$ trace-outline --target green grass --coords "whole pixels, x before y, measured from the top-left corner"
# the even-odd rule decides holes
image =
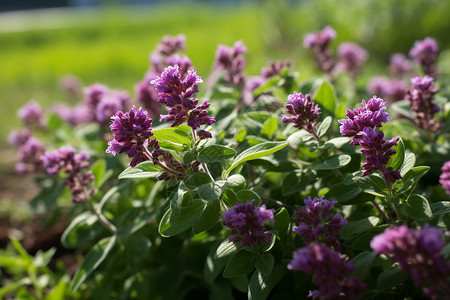
[[[148,56],[163,36],[184,33],[187,38],[187,54],[192,60],[199,74],[205,78],[210,74],[214,60],[214,55],[218,44],[232,45],[236,40],[242,40],[248,48],[246,73],[251,75],[258,74],[268,60],[290,59],[302,78],[307,78],[312,74],[319,74],[314,70],[310,52],[301,47],[304,33],[319,30],[328,23],[338,31],[338,37],[332,47],[345,40],[355,41],[371,51],[369,65],[361,80],[363,85],[369,75],[385,72],[388,55],[393,52],[407,53],[414,41],[429,36],[437,38],[442,49],[449,45],[450,19],[446,14],[450,9],[450,1],[431,2],[398,0],[388,4],[374,0],[348,1],[347,6],[336,0],[319,0],[301,1],[299,5],[289,6],[282,0],[233,6],[219,6],[200,4],[184,4],[135,8],[111,7],[98,10],[76,10],[17,14],[0,16],[0,102],[2,106],[0,117],[0,145],[4,146],[9,130],[22,126],[16,115],[18,108],[33,98],[47,108],[51,102],[65,101],[65,95],[59,90],[58,81],[61,76],[74,73],[87,85],[97,82],[132,92],[134,85],[141,80],[149,65]]]

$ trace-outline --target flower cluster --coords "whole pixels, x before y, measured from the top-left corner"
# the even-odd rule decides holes
[[[245,80],[245,76],[243,72],[245,65],[245,59],[243,55],[247,50],[245,46],[240,40],[234,43],[233,47],[229,47],[224,45],[219,45],[215,55],[216,56],[215,69],[224,71],[224,80],[231,85],[238,87],[242,87]]]
[[[389,69],[390,73],[394,76],[398,76],[400,77],[407,73],[411,71],[413,67],[412,62],[403,54],[399,53],[395,53],[390,56],[390,62]]]
[[[340,235],[339,230],[348,222],[338,214],[332,214],[331,211],[333,208],[336,201],[329,201],[321,197],[312,199],[309,197],[304,200],[306,207],[298,211],[294,211],[294,219],[299,225],[293,227],[293,231],[297,233],[308,244],[315,242],[328,246],[330,246],[337,250],[341,247],[338,239]]]
[[[435,121],[434,116],[440,110],[439,106],[433,104],[433,100],[434,96],[439,90],[436,88],[434,86],[433,78],[427,75],[423,77],[416,76],[411,79],[411,89],[406,91],[406,98],[410,105],[412,111],[416,119],[417,126],[421,128],[429,130],[435,132],[440,128],[440,123]]]
[[[436,62],[438,54],[439,48],[437,44],[436,40],[430,37],[426,37],[423,41],[416,41],[413,47],[409,53],[410,55],[417,64],[421,66],[425,74],[432,76],[436,74]]]
[[[89,187],[94,179],[94,176],[91,171],[84,170],[89,167],[89,156],[84,153],[76,153],[75,149],[68,146],[63,146],[57,150],[44,153],[41,158],[48,174],[56,174],[62,169],[67,176],[64,180],[64,183],[68,189],[72,191],[72,200],[76,203],[81,203],[83,202],[94,193],[94,189]]]
[[[337,67],[339,70],[348,72],[355,78],[360,74],[363,66],[368,57],[368,52],[355,43],[346,42],[341,44],[340,44],[337,51],[339,60]]]
[[[443,187],[447,194],[450,196],[450,161],[446,161],[448,162],[445,162],[441,169],[442,172],[440,176],[439,182]]]
[[[151,67],[145,75],[143,80],[138,83],[135,87],[136,96],[138,101],[149,113],[150,117],[157,117],[160,113],[162,108],[160,103],[158,103],[158,94],[154,86],[150,82],[159,76],[167,66],[172,66],[176,65],[180,66],[180,70],[183,77],[192,66],[192,62],[187,56],[179,54],[178,51],[182,51],[186,50],[186,39],[184,35],[179,35],[177,36],[164,36],[161,42],[150,55]]]
[[[43,112],[41,107],[38,103],[34,101],[30,101],[30,102],[21,108],[19,109],[18,114],[19,118],[22,119],[22,120],[27,127],[31,127],[35,126],[39,128],[43,128],[44,127],[42,117],[43,119]]]
[[[196,71],[189,70],[183,80],[178,65],[168,66],[161,74],[161,76],[151,81],[158,93],[158,101],[166,105],[168,111],[168,115],[160,115],[160,121],[165,120],[171,122],[172,127],[177,126],[185,122],[191,127],[194,132],[202,125],[209,125],[215,122],[215,118],[209,117],[206,108],[210,107],[207,101],[198,106],[198,99],[192,97],[198,90],[198,83],[202,82],[201,76],[197,76]],[[200,138],[211,137],[211,133],[201,130],[198,133]]]
[[[112,122],[110,126],[111,130],[112,130],[114,139],[108,142],[108,147],[106,151],[115,155],[118,153],[126,153],[128,158],[133,158],[129,165],[133,167],[139,163],[148,160],[150,157],[146,154],[147,150],[143,143],[150,138],[153,134],[151,130],[152,119],[148,117],[148,113],[141,108],[137,109],[134,105],[131,110],[126,113],[119,111],[112,117]]]
[[[367,86],[367,90],[369,94],[378,95],[392,102],[404,99],[407,88],[405,81],[401,79],[378,76],[379,77],[373,77],[369,82]]]
[[[259,243],[269,244],[273,232],[264,232],[264,222],[274,222],[274,215],[272,210],[266,209],[265,205],[258,207],[253,205],[252,201],[247,201],[244,205],[240,200],[238,203],[223,213],[224,219],[222,223],[230,228],[232,236],[228,237],[230,242],[241,242],[243,247],[257,248]]]
[[[356,108],[352,111],[348,109],[346,115],[349,119],[338,120],[341,125],[340,130],[342,135],[348,137],[353,137],[350,145],[360,145],[362,148],[361,152],[366,156],[366,161],[362,166],[364,169],[363,176],[371,174],[377,170],[381,173],[388,187],[390,187],[392,182],[402,178],[399,172],[390,167],[385,167],[392,155],[397,152],[391,148],[397,144],[398,138],[394,138],[388,141],[384,139],[384,133],[377,127],[380,127],[389,120],[388,113],[385,112],[386,104],[381,98],[375,96],[366,103],[364,99],[361,107]]]
[[[442,238],[443,230],[425,225],[422,229],[418,230],[410,229],[405,225],[397,227],[393,227],[386,229],[383,233],[378,235],[373,238],[370,244],[373,250],[377,253],[386,255],[390,257],[395,261],[399,263],[400,269],[409,273],[412,277],[415,283],[425,287],[425,293],[432,297],[438,294],[441,286],[448,286],[449,281],[445,279],[450,275],[450,262],[446,262],[440,252],[443,248],[445,244]]]
[[[262,77],[267,80],[268,79],[274,76],[279,75],[281,71],[285,68],[289,68],[291,66],[291,62],[289,61],[269,61],[269,66],[262,68],[261,73]]]
[[[288,265],[288,269],[293,270],[300,270],[314,277],[314,284],[318,286],[319,290],[310,291],[309,296],[315,299],[356,299],[364,290],[366,285],[356,277],[350,276],[350,274],[353,269],[353,265],[351,261],[346,261],[347,257],[340,253],[323,245],[315,243],[300,249],[293,253],[293,259]]]
[[[309,94],[304,95],[301,93],[294,92],[294,93],[288,96],[288,100],[286,104],[286,110],[293,116],[288,116],[282,115],[282,122],[292,122],[296,128],[302,128],[306,130],[312,134],[316,136],[315,130],[317,125],[316,121],[319,117],[320,111],[320,106],[311,101],[311,95]]]
[[[322,31],[307,34],[304,39],[303,44],[305,48],[310,49],[314,52],[316,64],[319,69],[327,73],[331,72],[335,66],[335,61],[333,57],[332,52],[329,48],[330,42],[336,37],[336,33],[334,29],[327,25]]]

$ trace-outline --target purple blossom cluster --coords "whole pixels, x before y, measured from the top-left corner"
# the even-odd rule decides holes
[[[450,161],[446,161],[448,162],[445,162],[441,169],[442,172],[440,176],[439,182],[442,186],[448,195],[450,196]]]
[[[18,114],[19,118],[22,120],[25,125],[26,126],[30,128],[34,126],[39,128],[43,128],[44,127],[43,120],[43,112],[41,107],[37,102],[32,100],[24,106],[23,107],[19,109]]]
[[[164,36],[160,43],[150,55],[151,66],[145,75],[143,80],[138,83],[135,87],[136,98],[141,105],[149,112],[149,116],[153,118],[157,117],[160,113],[162,109],[161,105],[158,101],[158,94],[154,86],[149,83],[162,73],[167,66],[179,65],[183,77],[192,66],[192,62],[187,56],[179,54],[178,51],[182,51],[186,50],[186,39],[184,35],[179,35],[177,36]]]
[[[348,222],[338,214],[334,214],[330,211],[334,208],[335,201],[329,201],[321,197],[312,199],[309,197],[303,201],[306,205],[306,207],[300,210],[294,212],[294,219],[299,225],[293,227],[293,231],[297,233],[308,244],[315,242],[332,247],[337,250],[340,248],[340,244],[338,240],[340,236],[339,230]]]
[[[47,173],[51,174],[55,174],[63,170],[66,176],[64,180],[64,183],[68,189],[72,191],[72,200],[76,203],[82,203],[94,193],[94,189],[89,187],[94,179],[94,176],[91,171],[86,170],[89,166],[89,156],[83,152],[77,153],[72,147],[64,146],[57,150],[49,152],[45,152],[41,157],[42,161]]]
[[[346,42],[340,44],[337,51],[339,60],[338,62],[337,69],[340,71],[349,72],[354,79],[360,74],[365,63],[368,57],[368,52],[358,45],[354,43]]]
[[[439,129],[441,125],[440,122],[437,122],[434,117],[436,113],[440,111],[439,106],[435,105],[433,102],[434,95],[440,90],[435,88],[433,78],[427,75],[423,77],[416,76],[411,79],[411,89],[406,91],[406,98],[410,105],[412,111],[415,117],[417,126],[421,128],[435,132]]]
[[[242,246],[257,249],[259,244],[269,244],[273,232],[264,232],[264,222],[274,222],[274,217],[273,210],[269,209],[266,209],[265,205],[259,206],[254,206],[252,201],[247,201],[244,205],[241,200],[238,203],[223,213],[224,219],[223,224],[230,228],[232,234],[229,238],[229,242],[241,242]]]
[[[323,30],[316,32],[307,34],[304,39],[303,44],[304,48],[310,49],[314,52],[316,64],[319,69],[327,73],[331,73],[336,63],[333,57],[332,52],[329,48],[331,41],[336,37],[336,33],[334,29],[327,25]]]
[[[291,62],[289,61],[270,61],[268,66],[263,68],[262,67],[261,74],[262,78],[267,80],[268,79],[274,76],[275,76],[279,75],[281,71],[285,68],[289,68],[291,66]]]
[[[314,243],[306,247],[299,249],[293,253],[293,259],[288,265],[288,269],[293,270],[300,270],[314,277],[314,284],[318,286],[319,290],[310,291],[309,296],[315,299],[329,300],[333,299],[356,299],[364,290],[367,285],[354,276],[349,276],[354,267],[351,261],[348,261],[346,256],[324,245]]]
[[[386,255],[399,264],[401,270],[409,273],[417,285],[425,287],[424,292],[433,299],[445,299],[441,289],[448,290],[450,271],[450,262],[446,261],[441,253],[445,244],[443,240],[443,232],[441,229],[432,227],[425,225],[422,229],[416,230],[409,228],[405,225],[397,227],[393,227],[386,229],[383,233],[378,235],[373,238],[370,244],[373,250],[377,253]]]
[[[338,120],[341,125],[340,130],[342,135],[348,137],[353,137],[350,145],[360,145],[362,148],[361,152],[366,156],[366,162],[361,166],[364,168],[363,177],[377,171],[381,173],[388,187],[397,180],[402,178],[399,172],[390,167],[385,167],[392,155],[397,152],[391,148],[397,144],[398,138],[394,138],[390,140],[384,140],[384,134],[379,128],[390,119],[385,111],[386,105],[385,101],[375,96],[366,103],[365,100],[362,100],[362,107],[358,107],[353,110],[347,110],[346,116],[349,118]]]
[[[369,94],[378,95],[389,101],[394,102],[400,100],[405,99],[406,89],[407,91],[407,86],[404,80],[402,79],[378,76],[372,78],[369,82],[367,86],[367,91]]]
[[[390,62],[389,69],[390,73],[394,76],[401,77],[406,74],[410,72],[412,70],[413,66],[412,62],[403,54],[399,53],[395,53],[390,56]]]
[[[17,158],[17,162],[15,166],[16,172],[21,174],[25,173],[29,173],[42,171],[42,162],[40,158],[45,151],[45,149],[42,143],[32,135],[32,132],[28,129],[18,131],[16,130],[10,132],[8,139],[9,143],[14,146],[18,148]]]
[[[197,75],[195,71],[189,69],[184,79],[182,78],[179,65],[167,67],[161,74],[161,76],[151,81],[158,93],[158,101],[166,105],[168,115],[160,115],[160,121],[164,120],[170,122],[172,127],[180,125],[185,122],[191,127],[194,133],[201,125],[210,125],[215,123],[215,119],[208,116],[207,108],[209,107],[207,100],[198,106],[198,99],[192,97],[198,90],[198,83],[203,82],[201,77]],[[201,130],[197,132],[200,138],[211,137],[211,133]]]
[[[282,122],[292,122],[295,128],[302,128],[306,130],[315,136],[317,136],[315,130],[317,125],[316,121],[319,117],[320,111],[320,106],[311,101],[311,95],[309,94],[304,95],[301,93],[294,92],[294,93],[288,96],[288,100],[285,106],[287,110],[292,116],[288,116],[282,115]]]
[[[410,51],[409,54],[413,59],[422,69],[426,74],[432,76],[436,75],[436,62],[439,50],[436,40],[430,37],[428,37],[421,41],[416,41],[413,47]]]
[[[61,89],[65,92],[72,98],[76,99],[82,92],[82,83],[80,79],[77,76],[73,75],[66,75],[62,77],[61,77],[59,81],[59,85]]]
[[[72,107],[62,104],[55,105],[53,108],[55,112],[62,119],[73,125],[82,124],[92,122],[96,122],[104,126],[108,124],[112,115],[114,115],[116,111],[129,109],[131,100],[127,92],[118,90],[110,90],[107,86],[97,83],[84,89],[84,102],[74,107]]]
[[[216,56],[215,69],[218,70],[224,71],[224,80],[231,85],[237,87],[242,87],[245,81],[245,76],[243,72],[246,62],[243,54],[248,50],[240,40],[234,43],[233,47],[229,47],[224,45],[219,45],[215,55]]]
[[[132,159],[129,165],[133,167],[139,163],[147,160],[150,158],[147,154],[147,150],[144,144],[153,134],[151,130],[152,120],[148,115],[148,113],[141,108],[137,109],[134,105],[131,110],[125,113],[119,110],[112,118],[112,122],[110,126],[113,133],[113,140],[108,142],[108,147],[106,151],[115,155],[118,153],[123,153],[127,154],[127,157]]]

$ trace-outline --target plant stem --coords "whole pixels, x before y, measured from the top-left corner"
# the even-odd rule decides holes
[[[377,211],[383,218],[384,220],[388,222],[392,222],[392,220],[385,214],[377,203],[373,200],[371,200],[371,202],[374,207]]]
[[[103,215],[101,211],[95,208],[92,202],[88,201],[87,202],[92,212],[97,216],[99,221],[104,225],[104,227],[114,235],[118,234],[117,233],[117,228]]]

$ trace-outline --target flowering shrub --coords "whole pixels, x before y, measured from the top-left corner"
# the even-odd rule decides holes
[[[85,89],[85,97],[76,107],[54,106],[54,113],[48,114],[34,101],[19,111],[26,129],[12,132],[9,140],[18,150],[17,172],[34,174],[43,190],[31,203],[51,211],[61,205],[70,205],[71,222],[60,239],[64,247],[73,249],[81,258],[73,277],[57,276],[46,268],[28,270],[29,280],[6,284],[7,289],[0,289],[0,296],[28,285],[29,298],[42,298],[57,288],[62,298],[89,299],[165,299],[216,298],[363,299],[428,297],[432,299],[446,299],[450,278],[449,256],[450,194],[450,110],[445,93],[438,90],[446,83],[439,77],[437,41],[429,38],[415,44],[410,55],[416,66],[402,54],[392,55],[389,69],[394,78],[376,76],[368,86],[369,96],[362,91],[351,98],[342,96],[363,70],[370,53],[356,44],[347,42],[339,45],[336,58],[330,44],[337,34],[331,27],[305,36],[304,46],[313,52],[317,66],[329,81],[319,78],[299,83],[289,61],[270,62],[260,75],[247,77],[244,71],[246,47],[240,40],[231,47],[220,45],[216,53],[215,69],[206,87],[188,58],[177,53],[186,49],[185,36],[165,37],[151,55],[151,66],[143,81],[137,84],[135,98],[101,84],[94,84]],[[13,246],[29,260],[17,240]],[[18,270],[5,266],[6,271],[12,274]],[[48,275],[47,282],[34,277]]]

